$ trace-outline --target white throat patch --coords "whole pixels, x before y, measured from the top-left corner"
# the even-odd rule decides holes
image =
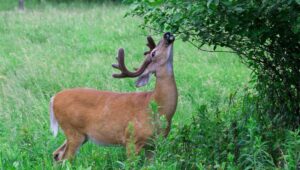
[[[170,46],[168,49],[168,54],[167,52],[168,57],[167,64],[167,70],[168,74],[173,74],[173,46]]]

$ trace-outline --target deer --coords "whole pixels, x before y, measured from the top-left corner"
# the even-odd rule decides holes
[[[153,91],[143,92],[133,92],[123,93],[107,91],[103,91],[87,88],[81,88],[67,89],[59,92],[50,99],[50,118],[51,130],[54,136],[57,137],[59,126],[66,137],[65,141],[57,150],[53,152],[53,159],[58,162],[64,160],[73,158],[80,146],[89,140],[97,144],[108,146],[118,145],[123,146],[128,150],[130,142],[134,144],[134,151],[126,154],[138,154],[142,148],[146,146],[149,139],[153,136],[155,127],[151,122],[152,118],[150,112],[149,105],[152,100],[157,104],[159,115],[165,118],[167,125],[160,133],[166,138],[170,131],[172,118],[176,110],[178,95],[173,68],[173,43],[175,40],[175,36],[168,32],[163,35],[157,46],[151,36],[147,37],[147,45],[150,49],[144,53],[145,57],[144,61],[141,66],[133,71],[129,71],[125,64],[124,48],[119,49],[117,58],[118,64],[113,64],[112,67],[121,71],[119,74],[113,74],[113,78],[137,78],[135,85],[139,87],[146,85],[149,81],[151,75],[155,75],[156,79],[155,87]]]

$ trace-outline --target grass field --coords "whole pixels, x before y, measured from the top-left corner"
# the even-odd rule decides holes
[[[141,22],[140,18],[123,17],[129,7],[120,5],[106,4],[77,4],[45,4],[30,8],[23,12],[6,7],[0,8],[5,10],[0,11],[0,169],[64,169],[72,167],[76,169],[119,169],[126,168],[126,158],[124,148],[112,147],[100,147],[91,143],[87,143],[81,148],[77,157],[73,163],[53,164],[52,153],[65,139],[61,132],[55,139],[50,132],[48,107],[50,97],[64,88],[85,87],[122,92],[139,91],[146,91],[154,88],[154,78],[150,85],[138,89],[134,87],[134,79],[113,79],[111,75],[116,71],[110,65],[115,62],[116,50],[121,47],[125,48],[127,65],[132,67],[140,65],[145,50],[146,36],[152,33],[137,27]],[[248,83],[250,72],[240,61],[238,57],[232,54],[224,53],[212,53],[202,52],[178,39],[175,43],[174,50],[174,66],[176,79],[179,92],[179,102],[173,123],[178,125],[188,123],[191,117],[201,105],[206,105],[212,110],[217,106],[221,108],[226,105],[230,94]],[[155,160],[157,165],[168,167],[172,169],[176,168],[176,162]],[[157,42],[162,35],[154,35]],[[152,169],[160,169],[159,166],[153,166]],[[174,135],[172,130],[170,136]]]

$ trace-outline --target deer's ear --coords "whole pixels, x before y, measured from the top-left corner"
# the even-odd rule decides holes
[[[136,83],[136,87],[141,87],[145,85],[149,82],[150,78],[150,73],[148,73],[143,75],[142,75],[138,77],[138,80],[137,78],[135,85]]]

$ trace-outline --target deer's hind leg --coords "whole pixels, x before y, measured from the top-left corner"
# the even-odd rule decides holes
[[[62,157],[62,160],[69,159],[73,157],[81,145],[85,143],[87,139],[86,135],[80,133],[75,131],[71,131],[73,132],[65,132],[67,139],[66,145],[64,153]]]
[[[53,158],[55,161],[59,161],[62,160],[62,157],[65,151],[66,146],[67,142],[66,140],[57,150],[53,152]]]
[[[87,141],[87,137],[85,135],[73,130],[67,130],[63,132],[65,133],[67,140],[54,152],[53,153],[53,159],[56,161],[60,161],[71,158],[74,156],[78,148]]]

